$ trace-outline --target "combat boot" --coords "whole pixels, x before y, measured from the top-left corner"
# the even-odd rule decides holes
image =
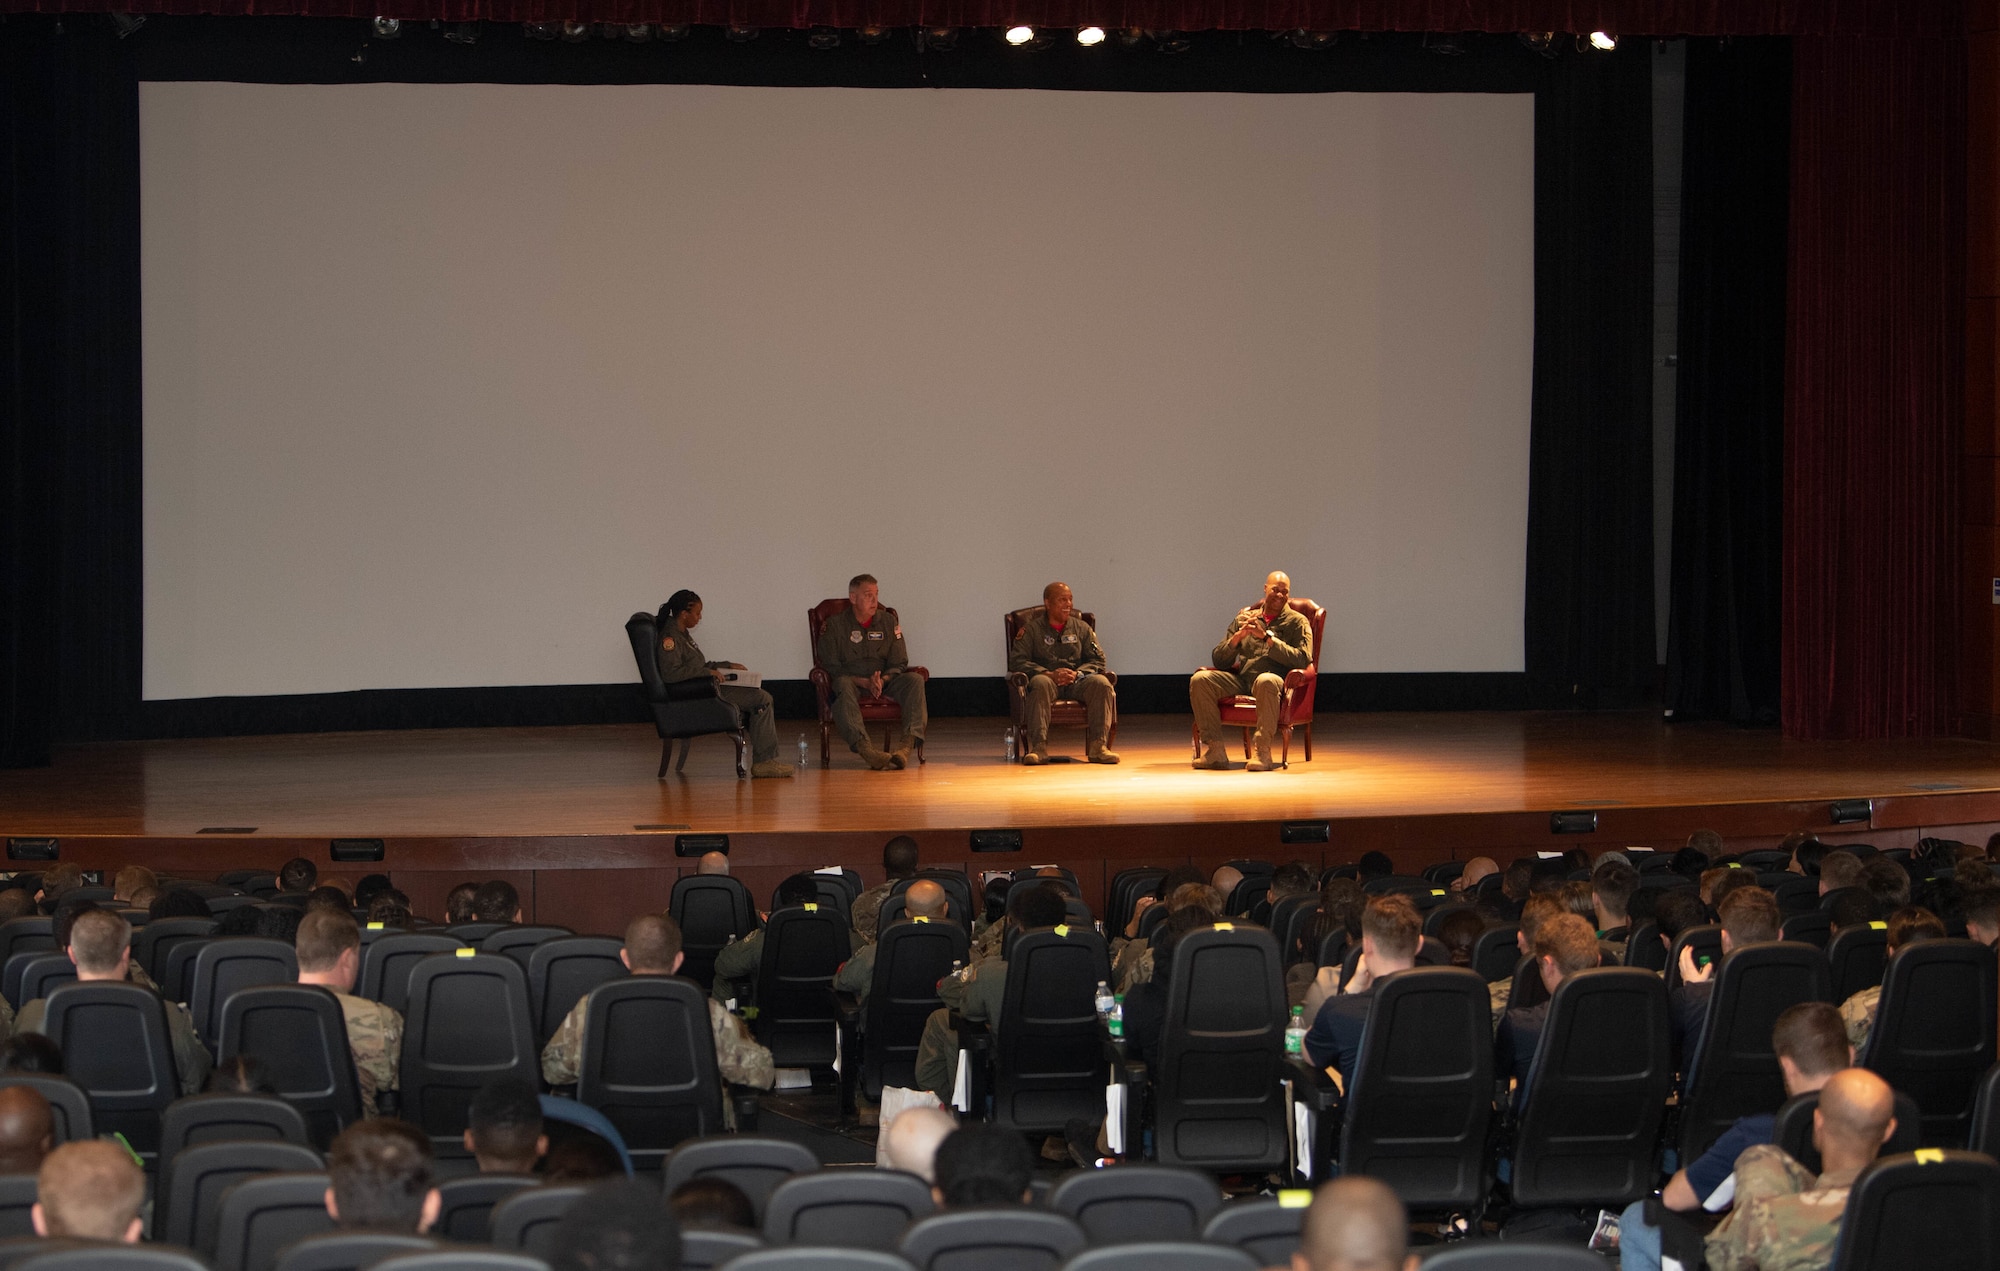
[[[1022,751],[1019,762],[1026,766],[1040,766],[1049,763],[1045,739],[1041,741],[1029,742]]]
[[[1107,749],[1105,738],[1087,739],[1086,753],[1088,762],[1100,764],[1116,764],[1120,762],[1119,755]]]
[[[905,734],[897,743],[895,748],[889,755],[892,766],[900,770],[910,766],[913,751],[921,745],[921,740]]]
[[[870,740],[863,740],[854,749],[872,770],[885,770],[893,766],[900,767],[889,753],[877,749]]]
[[[788,778],[793,776],[795,771],[794,766],[777,760],[768,760],[755,763],[750,771],[753,778]]]
[[[1205,770],[1228,770],[1231,765],[1225,749],[1220,742],[1205,742],[1203,746],[1203,754],[1193,762],[1193,768]]]
[[[1269,736],[1260,732],[1254,738],[1254,756],[1246,766],[1247,771],[1258,772],[1274,770],[1278,765],[1272,761],[1271,742]]]

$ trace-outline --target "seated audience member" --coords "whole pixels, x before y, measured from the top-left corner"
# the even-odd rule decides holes
[[[1599,966],[1600,952],[1592,924],[1578,915],[1564,913],[1549,918],[1538,926],[1533,943],[1534,969],[1551,996],[1563,981],[1576,973]],[[1546,1000],[1530,1006],[1507,1010],[1496,1033],[1495,1074],[1497,1080],[1515,1078],[1517,1100],[1524,1096],[1535,1051],[1553,1001]]]
[[[720,1077],[724,1081],[768,1090],[776,1078],[771,1052],[752,1038],[742,1021],[711,996],[707,1004]],[[628,924],[620,957],[633,976],[672,976],[683,963],[682,934],[678,923],[665,914],[645,914]],[[542,1052],[542,1074],[550,1086],[575,1084],[579,1076],[588,1005],[587,996],[578,1000]]]
[[[1336,877],[1328,880],[1321,888],[1318,908],[1306,924],[1297,953],[1309,968],[1314,968],[1321,948],[1328,938],[1337,932],[1349,943],[1360,939],[1360,917],[1368,899],[1360,884],[1353,879]],[[1309,981],[1317,970],[1311,970],[1305,977]],[[1295,995],[1292,1003],[1297,1004],[1300,999]]]
[[[1113,938],[1110,950],[1112,957],[1117,958],[1126,943],[1139,938],[1138,934],[1143,914],[1154,905],[1165,903],[1179,887],[1192,883],[1206,885],[1209,876],[1195,866],[1183,865],[1168,870],[1155,886],[1153,892],[1135,899],[1133,910],[1124,930]],[[1001,882],[1004,901],[1005,880],[996,880]],[[992,922],[1005,917],[1003,912]]]
[[[65,862],[56,865],[41,875],[40,893],[36,898],[43,914],[53,914],[68,895],[86,885],[82,868],[75,864]]]
[[[1299,1249],[1291,1256],[1290,1271],[1417,1271],[1419,1259],[1408,1250],[1410,1227],[1407,1211],[1392,1189],[1378,1180],[1352,1175],[1319,1186],[1303,1219]]]
[[[950,1014],[955,1011],[968,1021],[981,1022],[997,1032],[1009,964],[1002,953],[945,978],[938,986],[943,1005],[928,1017],[915,1064],[915,1075],[920,1087],[934,1092],[941,1101],[950,1101],[956,1079],[959,1039],[950,1025]],[[1062,924],[1066,916],[1064,893],[1051,886],[1040,885],[1022,890],[1009,905],[1008,922],[1018,933],[1046,930]]]
[[[545,1185],[585,1183],[605,1179],[626,1177],[624,1165],[616,1149],[599,1136],[585,1131],[572,1129],[553,1144],[543,1161],[542,1175]]]
[[[1446,916],[1439,924],[1437,940],[1450,955],[1452,966],[1471,968],[1474,947],[1486,928],[1483,921],[1475,911],[1461,909]]]
[[[445,920],[448,925],[455,925],[475,921],[474,901],[481,885],[475,882],[462,882],[448,891],[445,903]]]
[[[148,906],[149,920],[155,921],[171,918],[208,918],[212,916],[204,899],[198,894],[186,888],[170,887],[165,890]]]
[[[1224,900],[1225,905],[1237,886],[1244,880],[1245,875],[1235,867],[1226,865],[1216,868],[1208,882]]]
[[[753,1005],[765,931],[761,927],[744,938],[731,941],[717,953],[711,993],[718,1002],[735,1001],[742,1005]],[[799,873],[786,878],[776,890],[776,908],[781,910],[819,903],[818,884],[810,873]],[[850,927],[848,933],[850,952],[858,952],[866,942],[859,932]]]
[[[1412,967],[1421,939],[1421,922],[1411,901],[1402,894],[1372,897],[1362,915],[1361,953],[1349,982],[1317,1009],[1304,1042],[1305,1054],[1314,1065],[1335,1070],[1343,1084],[1352,1076],[1376,983],[1390,975]]]
[[[1710,829],[1698,829],[1690,835],[1683,850],[1690,850],[1700,853],[1704,860],[1710,863],[1718,862],[1727,852],[1726,842],[1720,834]]]
[[[728,855],[719,851],[712,851],[703,854],[698,860],[696,872],[698,876],[728,876],[730,872]]]
[[[25,1086],[0,1087],[0,1174],[27,1174],[37,1172],[53,1146],[53,1113],[45,1097],[33,1088]]]
[[[1516,938],[1517,950],[1523,959],[1533,955],[1535,934],[1543,923],[1565,912],[1563,907],[1552,895],[1541,893],[1530,896],[1521,908]],[[1497,1030],[1511,1000],[1514,976],[1504,976],[1488,983],[1490,1012],[1494,1026]]]
[[[353,1123],[334,1138],[326,1159],[330,1184],[324,1196],[326,1210],[338,1228],[422,1234],[436,1222],[442,1200],[433,1183],[432,1151],[428,1138],[412,1124],[395,1119],[375,1117]]]
[[[1393,861],[1384,852],[1372,850],[1363,854],[1357,865],[1357,876],[1362,885],[1379,878],[1394,876],[1396,871]]]
[[[550,1146],[536,1089],[526,1081],[502,1078],[488,1083],[475,1096],[468,1107],[468,1125],[463,1137],[464,1146],[474,1155],[480,1173],[531,1174]]]
[[[1781,842],[1780,847],[1791,855],[1787,865],[1787,872],[1807,876],[1817,877],[1827,847],[1808,831],[1796,831]]]
[[[1114,991],[1121,994],[1130,992],[1133,987],[1151,978],[1155,968],[1155,956],[1150,940],[1135,939],[1126,943],[1112,963]],[[1208,884],[1190,883],[1176,888],[1169,896],[1166,903],[1169,914],[1188,908],[1200,908],[1214,916],[1222,915],[1227,894]]]
[[[1511,862],[1502,874],[1499,889],[1482,894],[1476,902],[1482,913],[1489,921],[1497,923],[1515,922],[1520,919],[1523,905],[1533,890],[1535,857],[1526,855]]]
[[[1477,856],[1468,861],[1459,875],[1448,884],[1448,890],[1456,894],[1468,894],[1475,893],[1480,882],[1485,878],[1499,872],[1499,866],[1491,857]]]
[[[1158,928],[1154,946],[1154,972],[1148,980],[1134,985],[1125,996],[1123,1014],[1123,1033],[1131,1058],[1144,1063],[1156,1063],[1168,1006],[1173,956],[1180,942],[1191,931],[1211,929],[1219,919],[1217,914],[1197,906],[1177,910]]]
[[[1691,839],[1691,845],[1682,847],[1674,854],[1669,866],[1671,872],[1695,881],[1698,885],[1702,874],[1709,868],[1715,859],[1703,850],[1692,845]]]
[[[121,904],[135,907],[139,905],[139,893],[147,890],[158,891],[158,880],[153,871],[144,866],[129,865],[116,872],[113,881],[114,900]]]
[[[263,1062],[254,1056],[239,1054],[215,1066],[205,1086],[205,1093],[221,1093],[245,1095],[278,1095],[278,1090]]]
[[[1874,856],[1864,862],[1858,885],[1870,899],[1874,912],[1872,916],[1880,920],[1911,904],[1911,881],[1908,872],[1894,860],[1883,856]]]
[[[1856,887],[1844,889],[1832,899],[1832,903],[1826,910],[1829,920],[1830,936],[1851,928],[1867,926],[1874,918],[1875,904],[1862,889]]]
[[[668,1198],[668,1206],[682,1228],[756,1231],[758,1227],[753,1204],[740,1187],[720,1177],[706,1176],[691,1179],[677,1186]]]
[[[1735,1165],[1736,1188],[1734,1209],[1703,1241],[1710,1271],[1759,1271],[1763,1269],[1827,1267],[1832,1259],[1849,1188],[1895,1130],[1894,1093],[1883,1080],[1865,1069],[1850,1068],[1833,1075],[1822,1088],[1813,1120],[1813,1141],[1822,1158],[1822,1172],[1816,1177],[1774,1145],[1753,1146],[1742,1153]]]
[[[1936,916],[1921,908],[1901,908],[1888,918],[1887,951],[1891,957],[1904,946],[1924,940],[1947,938],[1944,926]],[[1849,1042],[1858,1053],[1863,1048],[1872,1029],[1883,989],[1879,983],[1859,990],[1845,1000],[1839,1008]]]
[[[1304,862],[1294,861],[1280,866],[1273,873],[1268,891],[1251,905],[1247,913],[1248,921],[1268,927],[1275,904],[1282,899],[1312,895],[1316,889],[1316,876],[1313,869]]]
[[[369,908],[377,896],[395,890],[391,879],[387,874],[376,873],[365,875],[355,883],[353,901],[354,907],[365,910]]]
[[[523,911],[517,888],[504,880],[492,880],[479,886],[472,899],[473,921],[513,924],[522,922]]]
[[[385,928],[410,929],[417,925],[408,897],[402,891],[391,889],[377,894],[371,899],[367,910],[367,921],[372,925],[380,922]]]
[[[1986,885],[1967,889],[1962,902],[1969,939],[1993,949],[2000,940],[2000,886]]]
[[[865,1001],[872,983],[878,946],[873,921],[864,936],[869,941],[841,966],[833,979],[832,988],[851,993]],[[919,919],[926,921],[943,921],[948,911],[948,895],[939,883],[927,879],[914,882],[905,893],[905,917],[899,922],[907,922]]]
[[[624,1178],[595,1185],[568,1208],[554,1232],[552,1271],[677,1271],[681,1264],[681,1226],[669,1204],[664,1201],[657,1187]]]
[[[287,861],[277,873],[278,888],[281,893],[294,895],[308,893],[317,885],[317,866],[310,860],[300,857]]]
[[[146,1178],[127,1148],[110,1140],[90,1140],[65,1144],[46,1155],[37,1173],[38,1199],[30,1212],[36,1233],[44,1237],[138,1243],[144,1226],[140,1213],[146,1194]]]
[[[1595,929],[1596,910],[1592,885],[1585,881],[1565,881],[1553,892],[1561,902],[1566,912],[1584,919]]]
[[[1821,859],[1819,878],[1819,894],[1823,897],[1830,892],[1859,885],[1862,868],[1861,858],[1854,853],[1843,849],[1834,849],[1825,853]]]
[[[70,931],[68,953],[81,982],[129,982],[131,926],[122,916],[108,910],[90,909],[78,915]],[[186,1010],[177,1003],[163,1002],[166,1022],[183,1094],[201,1091],[212,1063],[209,1053],[196,1036]],[[23,1006],[15,1022],[18,1033],[42,1033],[47,1001],[37,998]]]
[[[39,1033],[17,1033],[0,1042],[0,1074],[23,1074],[63,1075],[64,1058],[60,1047],[51,1039]]]
[[[1719,912],[1721,952],[1724,958],[1737,949],[1777,941],[1780,937],[1779,911],[1773,895],[1759,886],[1740,887],[1726,896]],[[1681,984],[1670,994],[1674,1046],[1677,1056],[1690,1056],[1698,1045],[1705,1022],[1719,960],[1698,967],[1692,945],[1682,949],[1679,969]]]
[[[1591,891],[1595,924],[1601,941],[1623,944],[1631,934],[1630,902],[1639,885],[1638,873],[1628,864],[1613,861],[1599,864],[1593,873],[1589,884]]]
[[[309,893],[307,903],[307,911],[324,908],[338,911],[352,917],[352,906],[346,893],[337,886],[322,884]]]
[[[914,1174],[928,1183],[935,1183],[935,1157],[941,1143],[959,1128],[958,1120],[945,1108],[932,1106],[908,1108],[896,1116],[884,1133],[884,1152],[888,1167]]]
[[[882,849],[882,862],[886,878],[884,882],[863,891],[849,908],[852,925],[865,941],[872,943],[876,936],[878,914],[882,905],[892,893],[897,882],[915,877],[918,867],[918,848],[915,840],[908,835],[898,835],[887,842]]]
[[[0,891],[0,922],[10,921],[16,918],[31,916],[37,911],[32,893],[21,887],[10,887]]]
[[[404,1028],[402,1015],[389,1006],[353,995],[360,957],[360,930],[345,906],[338,908],[316,908],[302,916],[295,941],[299,983],[329,989],[340,1005],[356,1069],[364,1117],[377,1115],[378,1093],[398,1088]]]
[[[1717,911],[1728,895],[1739,888],[1757,886],[1754,872],[1734,866],[1725,866],[1720,870],[1721,875],[1708,890],[1708,902],[1712,911]]]
[[[1026,1204],[1030,1199],[1034,1163],[1020,1133],[987,1123],[974,1123],[958,1129],[944,1139],[935,1153],[934,1199],[941,1208],[956,1209],[981,1206]]]
[[[1839,1014],[1825,1002],[1798,1003],[1781,1013],[1773,1029],[1773,1048],[1778,1057],[1787,1098],[1819,1090],[1837,1073],[1850,1066],[1853,1058]],[[1698,1158],[1674,1175],[1660,1195],[1660,1203],[1672,1212],[1689,1213],[1709,1206],[1719,1211],[1734,1202],[1735,1186],[1731,1183],[1738,1158],[1749,1148],[1771,1142],[1775,1121],[1774,1113],[1760,1113],[1739,1118]],[[1620,1254],[1628,1266],[1658,1267],[1660,1256],[1660,1230],[1645,1221],[1645,1200],[1629,1205],[1620,1220]]]

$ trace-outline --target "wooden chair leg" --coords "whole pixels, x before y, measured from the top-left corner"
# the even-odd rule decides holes
[[[736,760],[736,774],[739,780],[746,779],[748,775],[745,759],[746,757],[747,739],[743,732],[730,733],[734,745]]]
[[[1312,725],[1309,721],[1299,726],[1303,729],[1303,740],[1304,760],[1310,762],[1312,758]]]
[[[675,773],[683,772],[691,746],[692,738],[682,738],[679,756],[675,764]]]
[[[826,721],[822,721],[820,725],[820,766],[825,769],[830,767],[830,724]]]
[[[660,764],[655,778],[662,781],[667,773],[673,749],[673,738],[663,738]]]
[[[1197,726],[1192,728],[1192,751],[1194,759],[1199,760],[1201,756],[1201,741]]]
[[[1247,762],[1254,758],[1253,740],[1254,730],[1246,726],[1242,731],[1245,756]]]
[[[1289,764],[1289,744],[1292,732],[1292,725],[1288,724],[1281,725],[1280,731],[1281,737],[1281,747],[1280,768],[1287,768]]]

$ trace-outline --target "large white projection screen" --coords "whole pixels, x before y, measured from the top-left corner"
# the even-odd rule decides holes
[[[622,621],[685,586],[705,596],[704,650],[785,679],[808,671],[804,610],[866,570],[903,617],[912,657],[943,677],[1002,674],[1001,611],[1036,602],[1049,579],[1071,582],[1122,673],[1187,673],[1274,568],[1330,609],[1323,668],[1335,672],[1521,671],[1532,325],[1532,99],[1525,95],[1254,95],[754,88],[150,83],[143,88],[144,691],[152,699],[398,688],[605,683],[635,677]]]

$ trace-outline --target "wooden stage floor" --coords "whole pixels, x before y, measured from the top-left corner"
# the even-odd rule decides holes
[[[829,771],[811,765],[793,780],[736,781],[726,740],[698,740],[685,773],[655,780],[660,745],[645,726],[386,732],[143,742],[64,747],[51,768],[0,772],[0,833],[59,838],[62,858],[95,870],[137,861],[188,874],[276,864],[301,853],[346,878],[385,868],[427,913],[464,877],[508,877],[520,885],[532,918],[615,932],[636,909],[663,907],[674,880],[694,864],[675,855],[678,832],[729,834],[732,868],[760,896],[795,869],[841,863],[879,880],[879,846],[890,833],[915,834],[927,864],[978,870],[1056,861],[1077,870],[1093,903],[1115,871],[1133,864],[1216,863],[1237,856],[1339,864],[1380,848],[1405,868],[1455,856],[1583,847],[1678,846],[1694,828],[1715,828],[1737,849],[1771,844],[1795,828],[1892,847],[1931,834],[1979,842],[2000,826],[2000,745],[1971,741],[1804,744],[1715,724],[1666,724],[1651,713],[1407,714],[1322,716],[1313,760],[1274,774],[1191,770],[1186,716],[1129,716],[1120,723],[1121,766],[1062,764],[1032,769],[1001,761],[1004,719],[934,720],[927,766],[907,772],[870,772],[842,750]],[[332,837],[383,839],[381,864],[332,861]],[[968,830],[1020,829],[1019,854],[973,854]],[[1596,833],[1553,835],[1549,813],[1573,808],[1598,813]],[[1831,800],[1873,798],[1867,822],[1832,826]],[[784,720],[780,738],[794,743],[804,724]],[[1075,732],[1054,738],[1057,749],[1081,745]]]

